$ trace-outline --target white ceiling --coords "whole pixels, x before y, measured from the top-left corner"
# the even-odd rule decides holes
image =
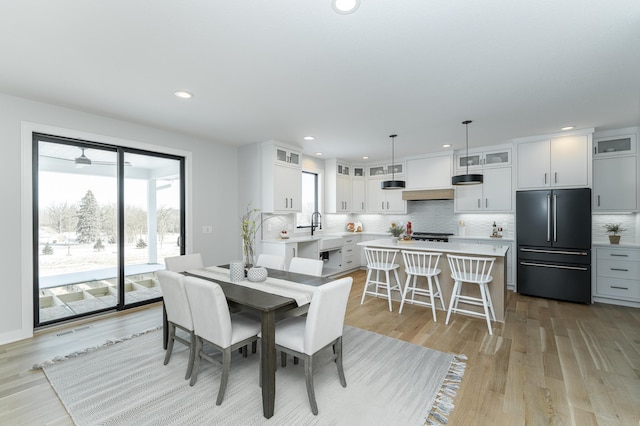
[[[463,119],[474,120],[469,127],[469,147],[506,143],[512,138],[557,132],[565,125],[601,130],[640,125],[640,0],[364,0],[354,15],[335,14],[328,0],[137,0],[82,1],[78,0],[17,0],[0,2],[0,92],[202,137],[212,141],[240,145],[271,139],[302,145],[306,154],[322,151],[326,156],[356,160],[368,154],[372,161],[391,156],[390,133],[396,133],[396,157],[439,151],[443,143],[452,143],[454,149],[465,148]],[[174,98],[174,90],[189,90],[196,95],[191,101]],[[302,141],[304,135],[316,136],[315,142]]]

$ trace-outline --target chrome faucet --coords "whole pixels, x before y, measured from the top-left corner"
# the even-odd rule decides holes
[[[321,231],[322,227],[321,220],[322,216],[318,211],[312,213],[311,218],[311,237],[312,235],[313,237],[315,228],[318,227]],[[315,220],[314,222],[314,218],[318,218]]]

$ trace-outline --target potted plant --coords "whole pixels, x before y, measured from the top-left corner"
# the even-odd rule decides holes
[[[388,232],[390,232],[396,240],[405,232],[405,230],[404,226],[395,223],[391,223],[391,227],[389,228]]]
[[[609,239],[611,244],[619,244],[620,239],[620,235],[617,234],[622,233],[620,232],[627,230],[624,228],[622,228],[620,223],[615,223],[617,224],[605,224],[604,227],[606,228],[606,232],[610,234]]]

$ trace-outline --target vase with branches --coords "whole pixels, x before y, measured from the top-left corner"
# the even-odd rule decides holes
[[[403,225],[394,223],[391,223],[391,226],[388,231],[389,232],[394,236],[392,237],[399,238],[405,231],[405,229]]]
[[[243,260],[246,268],[250,268],[254,262],[254,250],[255,238],[261,224],[260,218],[260,211],[256,208],[251,208],[251,203],[249,203],[245,213],[241,218],[241,234],[243,246]]]

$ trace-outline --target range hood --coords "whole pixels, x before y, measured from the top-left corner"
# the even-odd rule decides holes
[[[403,191],[402,196],[402,200],[412,200],[416,201],[421,200],[454,200],[454,193],[453,189],[442,189],[440,190],[407,190]]]

